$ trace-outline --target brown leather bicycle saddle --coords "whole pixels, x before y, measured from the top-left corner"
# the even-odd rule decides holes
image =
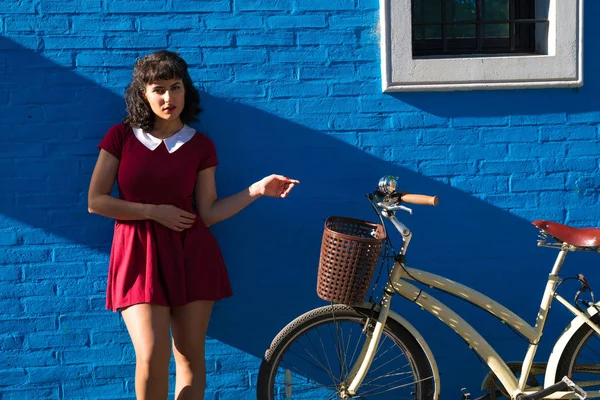
[[[600,229],[596,228],[575,228],[549,221],[543,220],[538,220],[531,223],[546,232],[558,241],[567,243],[577,247],[595,247],[600,246]]]

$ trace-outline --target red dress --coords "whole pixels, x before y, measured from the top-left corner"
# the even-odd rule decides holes
[[[193,226],[181,232],[174,231],[154,221],[148,220],[125,221],[116,220],[108,275],[106,307],[114,311],[137,303],[149,303],[173,307],[181,306],[196,300],[218,300],[231,296],[232,292],[226,268],[216,240],[200,218],[193,204],[195,182],[198,171],[218,165],[214,145],[208,137],[187,126],[172,137],[164,141],[154,138],[138,129],[134,130],[123,123],[112,127],[98,146],[120,160],[117,178],[120,198],[131,202],[151,204],[170,204],[197,215]]]

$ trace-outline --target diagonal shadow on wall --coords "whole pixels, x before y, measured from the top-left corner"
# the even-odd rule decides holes
[[[438,195],[441,200],[439,208],[415,207],[415,215],[402,217],[414,233],[408,264],[444,275],[485,292],[532,322],[553,254],[535,247],[535,230],[525,220],[438,181],[416,173],[400,164],[389,163],[357,147],[356,132],[350,132],[341,140],[245,104],[233,102],[203,93],[203,113],[197,126],[215,140],[221,163],[217,175],[220,196],[230,195],[263,176],[275,172],[301,179],[302,183],[287,200],[264,199],[214,228],[229,268],[236,296],[216,305],[209,336],[259,358],[272,338],[293,316],[324,303],[315,296],[316,271],[323,223],[328,215],[344,215],[375,220],[364,195],[373,189],[379,177],[385,174],[397,175],[404,190]],[[57,246],[72,254],[72,261],[107,263],[113,222],[86,212],[86,190],[97,153],[96,145],[107,130],[123,116],[123,98],[116,93],[128,82],[111,81],[110,73],[101,68],[74,70],[69,66],[71,53],[52,55],[65,65],[60,65],[5,38],[0,38],[0,117],[2,128],[0,158],[2,184],[0,230],[16,235],[15,243],[1,250],[17,254],[3,264],[38,262],[27,258],[32,249],[48,249],[48,257]],[[399,312],[414,319],[430,343],[446,376],[446,391],[457,392],[466,380],[476,388],[483,373],[475,357],[468,357],[458,373],[453,362],[468,349],[448,330],[440,330],[441,323],[399,300],[394,305]],[[511,346],[504,341],[513,337],[510,332],[498,333],[497,325],[486,322],[477,325],[509,359],[522,357],[526,345]],[[92,276],[80,279],[81,286],[90,295],[101,296],[104,282]],[[467,319],[487,321],[486,316],[456,304],[457,309],[466,312]],[[399,130],[398,140],[417,144]],[[69,314],[50,307],[46,310],[49,315]],[[441,296],[454,307],[453,299]],[[60,263],[54,275],[61,276]],[[79,73],[89,73],[90,80]],[[529,278],[539,278],[534,285]],[[554,327],[554,334],[564,325]]]

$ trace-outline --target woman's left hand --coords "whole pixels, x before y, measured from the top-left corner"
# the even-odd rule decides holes
[[[288,195],[294,186],[300,183],[298,180],[291,179],[281,175],[274,174],[264,178],[261,180],[253,184],[250,188],[250,193],[253,195],[257,195],[284,198]]]

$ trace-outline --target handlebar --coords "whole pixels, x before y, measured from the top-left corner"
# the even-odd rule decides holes
[[[393,212],[400,210],[405,211],[412,214],[412,210],[401,203],[424,205],[437,206],[439,201],[437,196],[433,196],[418,194],[413,194],[404,192],[397,190],[398,184],[397,178],[390,175],[386,175],[379,180],[376,190],[372,193],[367,195],[373,206],[376,212],[384,211],[384,216],[388,217],[393,217]]]
[[[396,190],[396,179],[390,176],[386,176],[379,180],[378,189],[372,193],[366,195],[381,220],[381,222],[385,227],[383,217],[390,219],[394,226],[401,234],[403,238],[403,245],[399,254],[405,255],[412,235],[410,231],[401,221],[397,220],[394,216],[395,211],[401,210],[412,214],[412,210],[401,203],[405,203],[423,205],[437,206],[439,202],[437,196],[433,196],[418,194],[412,194],[404,192],[400,192]]]
[[[415,194],[405,194],[400,197],[402,202],[420,205],[424,205],[437,206],[439,203],[438,197],[434,196]]]
[[[376,205],[382,209],[391,212],[401,210],[412,214],[412,209],[404,206],[400,203],[406,203],[420,205],[438,206],[439,201],[437,196],[433,196],[418,194],[414,194],[398,192],[393,192],[392,194],[385,196],[380,191],[376,191],[370,198],[374,205]]]

